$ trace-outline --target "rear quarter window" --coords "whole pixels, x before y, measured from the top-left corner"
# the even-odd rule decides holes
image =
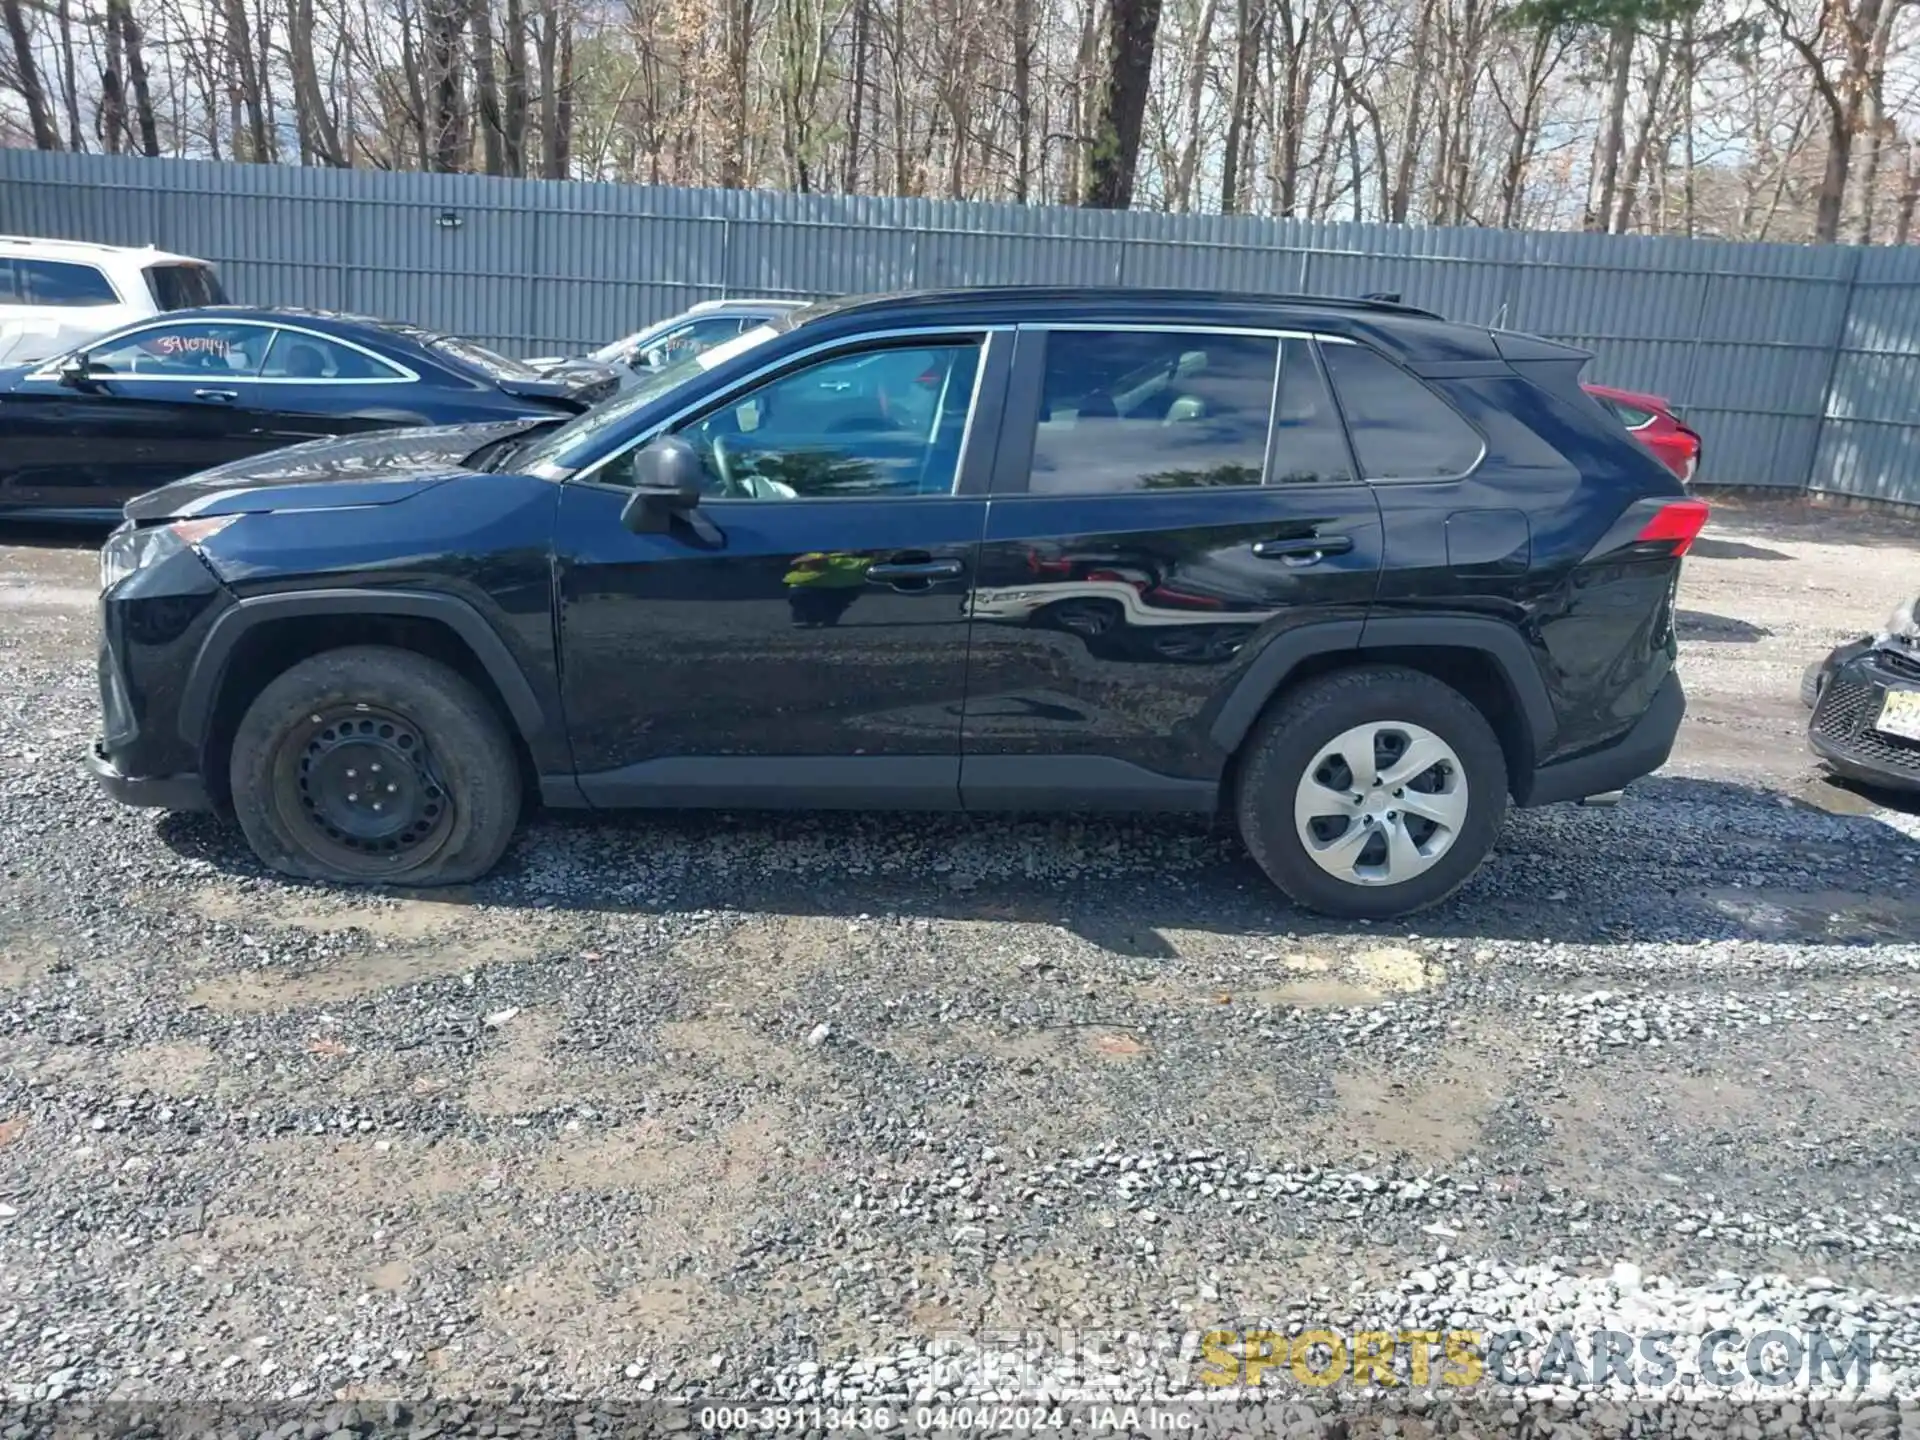
[[[229,303],[216,273],[209,266],[175,263],[147,266],[144,275],[149,291],[157,307],[163,312]]]
[[[1363,477],[1369,480],[1442,478],[1463,475],[1476,465],[1484,449],[1481,435],[1425,384],[1366,346],[1355,344],[1326,344],[1323,354]]]

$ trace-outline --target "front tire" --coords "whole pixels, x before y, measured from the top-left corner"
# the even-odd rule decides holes
[[[1397,666],[1366,666],[1311,681],[1273,707],[1249,739],[1236,786],[1235,808],[1239,831],[1256,862],[1289,898],[1311,909],[1343,918],[1390,919],[1437,904],[1467,882],[1492,847],[1505,813],[1508,781],[1504,754],[1484,715],[1457,690],[1424,673]]]
[[[288,875],[331,882],[442,885],[469,882],[492,868],[511,840],[521,809],[521,774],[506,730],[486,698],[452,668],[420,654],[385,647],[359,646],[327,651],[299,662],[264,686],[239,724],[228,764],[234,810],[250,845],[263,864]]]

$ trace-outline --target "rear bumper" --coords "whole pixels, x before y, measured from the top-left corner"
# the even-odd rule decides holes
[[[1810,748],[1839,775],[1868,784],[1909,791],[1920,791],[1920,742],[1884,734],[1874,728],[1889,689],[1920,691],[1920,664],[1871,647],[1841,660],[1825,676],[1809,728]]]
[[[128,806],[157,808],[173,811],[207,811],[213,808],[205,785],[200,776],[191,774],[162,777],[136,777],[125,775],[114,766],[99,742],[95,742],[86,756],[87,766],[106,792],[115,800]]]
[[[1685,709],[1685,697],[1678,673],[1669,673],[1638,722],[1625,734],[1605,749],[1537,769],[1529,791],[1520,803],[1529,807],[1607,794],[1624,788],[1627,784],[1660,768],[1669,758]]]

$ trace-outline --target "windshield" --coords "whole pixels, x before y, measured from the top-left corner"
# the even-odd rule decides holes
[[[588,360],[603,364],[612,364],[624,361],[630,352],[636,349],[640,340],[653,331],[648,330],[633,333],[589,353]]]
[[[683,358],[656,372],[647,373],[635,386],[540,438],[532,446],[512,457],[515,468],[529,473],[577,468],[603,435],[617,431],[628,417],[706,372],[770,340],[780,333],[770,325],[762,325],[711,349]]]
[[[428,342],[432,347],[495,379],[522,380],[537,377],[537,373],[519,361],[509,359],[487,348],[459,337],[442,335]]]
[[[436,333],[406,322],[378,320],[371,322],[381,329],[403,337],[469,370],[477,371],[492,380],[530,380],[542,378],[539,373],[520,361],[507,358],[488,348],[458,336]]]

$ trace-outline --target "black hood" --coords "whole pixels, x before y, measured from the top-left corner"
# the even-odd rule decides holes
[[[555,421],[526,419],[495,423],[399,429],[308,442],[206,470],[128,501],[124,514],[136,522],[256,511],[313,509],[392,503],[462,471],[468,458],[490,445]]]

